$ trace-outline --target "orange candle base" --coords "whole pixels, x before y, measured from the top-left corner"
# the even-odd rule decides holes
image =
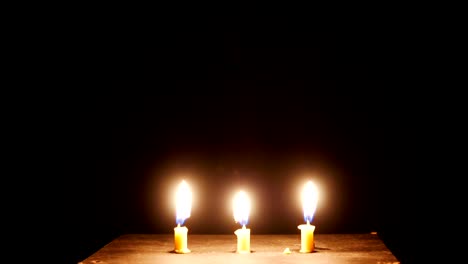
[[[308,223],[307,224],[299,225],[298,227],[301,231],[301,246],[300,253],[310,253],[314,251],[315,244],[314,241],[314,234],[315,226]]]
[[[178,226],[174,228],[174,239],[175,247],[174,252],[181,254],[188,253],[192,252],[187,248],[187,238],[188,228],[184,226],[182,227]]]
[[[250,229],[245,228],[245,226],[241,229],[237,229],[234,233],[237,237],[237,253],[243,253],[241,254],[250,253]]]

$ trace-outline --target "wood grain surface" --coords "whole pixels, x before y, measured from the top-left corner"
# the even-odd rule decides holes
[[[193,264],[206,263],[285,263],[312,263],[316,264],[327,263],[357,263],[364,264],[369,263],[380,264],[389,263],[393,264],[399,263],[397,259],[376,234],[315,234],[315,251],[311,253],[299,253],[300,245],[300,235],[251,235],[251,254],[236,254],[236,235],[205,235],[193,234],[188,236],[188,247],[192,253],[184,254],[173,253],[174,243],[173,235],[167,234],[126,234],[115,239],[84,260],[79,264],[132,263],[138,264],[175,263],[188,263]],[[290,248],[291,254],[283,253],[286,248]]]

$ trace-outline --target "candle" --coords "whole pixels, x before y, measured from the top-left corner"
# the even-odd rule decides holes
[[[186,219],[190,217],[192,200],[192,194],[190,189],[188,185],[184,180],[179,185],[178,189],[176,193],[176,219],[177,227],[174,228],[174,243],[175,247],[174,252],[182,254],[191,252],[187,247],[187,238],[188,228],[180,225],[183,225]]]
[[[298,227],[301,231],[301,246],[300,253],[310,253],[314,251],[315,244],[314,243],[314,234],[315,226],[310,224],[311,223],[316,209],[318,198],[318,192],[317,188],[313,182],[308,181],[305,186],[302,192],[302,203],[304,215],[304,219],[306,222],[306,224],[299,225]]]
[[[300,252],[303,253],[309,253],[314,251],[314,234],[315,226],[310,224],[307,220],[307,224],[303,224],[298,226],[298,229],[302,230],[301,231],[301,247]]]
[[[235,196],[233,200],[233,204],[234,218],[235,222],[238,222],[242,227],[241,229],[237,229],[234,233],[237,237],[237,253],[250,253],[250,229],[246,228],[246,225],[248,221],[250,210],[250,201],[248,195],[243,191],[239,191]]]
[[[177,253],[189,253],[190,251],[187,247],[187,237],[188,229],[187,227],[178,225],[178,226],[174,228],[174,235],[175,247],[174,251]]]

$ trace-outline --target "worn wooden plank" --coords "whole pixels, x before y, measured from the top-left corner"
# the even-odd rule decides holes
[[[174,246],[173,235],[167,234],[127,234],[117,238],[81,262],[81,264],[130,263],[138,264],[175,263],[205,264],[214,263],[232,264],[245,263],[280,263],[284,264],[293,263],[297,264],[304,263],[312,263],[316,264],[327,263],[350,263],[371,264],[399,263],[397,259],[379,238],[376,234],[315,234],[316,251],[312,253],[299,253],[300,247],[300,235],[251,235],[251,254],[236,254],[236,235],[206,235],[188,234],[188,247],[192,252],[188,254],[176,254],[172,252]],[[284,254],[285,247],[291,249],[291,254]]]

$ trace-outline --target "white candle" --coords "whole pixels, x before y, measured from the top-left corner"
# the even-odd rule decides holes
[[[312,221],[316,209],[318,198],[318,192],[317,188],[313,182],[308,181],[305,186],[302,193],[302,203],[304,215],[304,219],[306,222],[306,224],[299,225],[298,227],[301,231],[301,246],[300,253],[310,253],[314,251],[315,245],[314,238],[314,234],[315,226],[310,224]]]
[[[184,180],[180,184],[176,193],[176,219],[177,227],[174,228],[174,245],[175,247],[174,252],[183,254],[191,252],[187,247],[187,239],[188,227],[182,226],[187,218],[189,218],[191,213],[192,193],[188,185]]]
[[[251,205],[250,204],[250,200],[246,193],[240,190],[235,196],[233,200],[233,205],[234,217],[235,221],[242,225],[242,229],[237,229],[234,233],[237,237],[237,253],[245,254],[246,253],[250,253],[250,229],[246,228],[248,221],[250,210]]]

